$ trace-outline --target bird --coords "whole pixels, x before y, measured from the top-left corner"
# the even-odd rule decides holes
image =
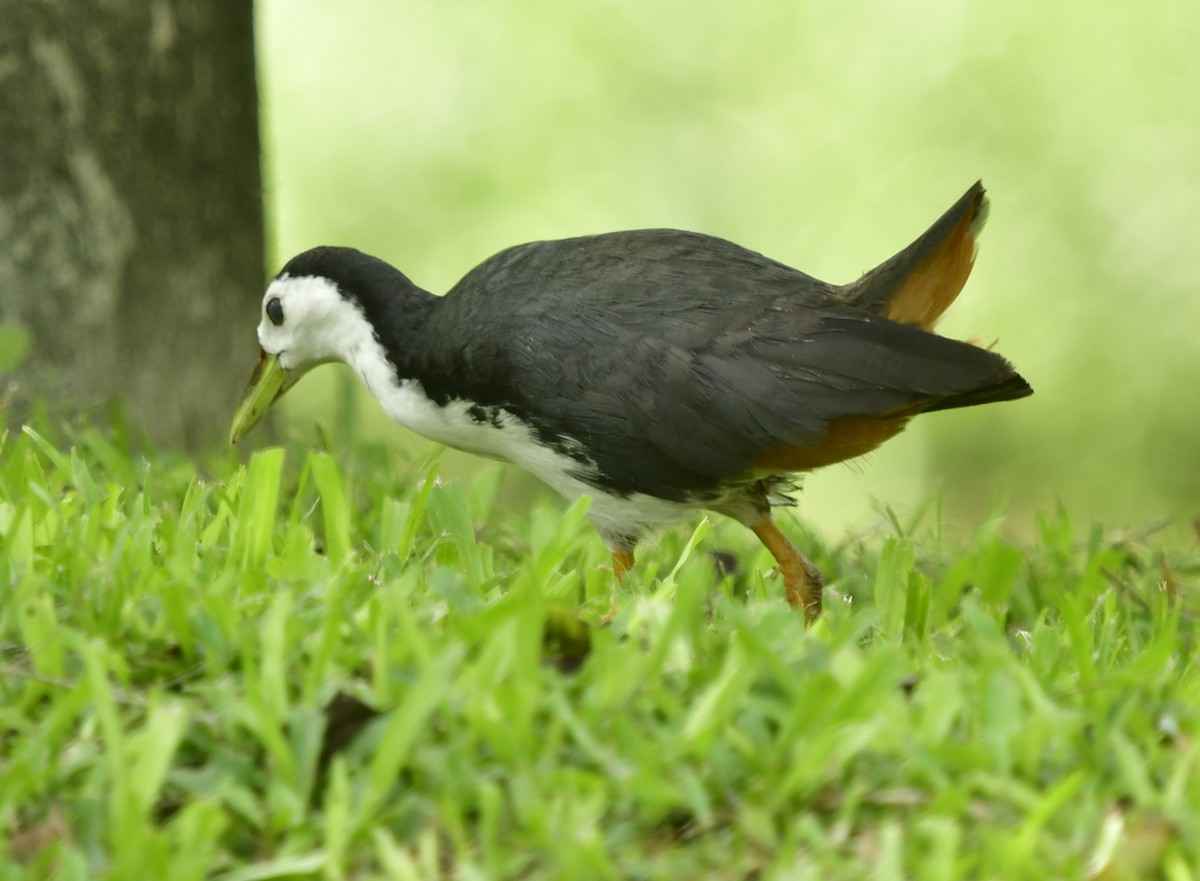
[[[898,433],[918,414],[1023,398],[1033,390],[1010,362],[987,347],[938,335],[933,328],[969,278],[989,202],[979,181],[910,245],[849,284],[831,284],[722,238],[676,229],[641,229],[534,242],[505,249],[473,268],[443,296],[427,292],[386,261],[341,245],[314,247],[291,258],[265,289],[258,328],[259,360],[231,425],[230,442],[236,444],[311,367],[336,360],[349,365],[392,420],[437,443],[522,467],[569,500],[591,496],[588,517],[607,546],[618,582],[634,567],[634,547],[647,532],[708,510],[748,526],[775,559],[788,601],[810,625],[822,611],[822,574],[777,526],[771,508],[790,502],[800,474],[865,455]]]

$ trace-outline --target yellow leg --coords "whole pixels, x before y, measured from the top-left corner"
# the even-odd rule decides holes
[[[632,551],[626,550],[616,550],[611,552],[612,556],[612,566],[614,574],[618,582],[624,579],[625,575],[632,570],[634,563],[634,556]],[[617,613],[614,591],[613,599],[609,609],[602,618],[602,623],[607,624],[614,618]]]
[[[634,556],[632,551],[622,550],[612,551],[612,566],[614,574],[618,580],[622,580],[627,573],[631,571],[634,565]]]
[[[793,608],[801,607],[804,612],[806,625],[811,625],[819,615],[821,610],[823,583],[820,573],[784,535],[768,514],[762,521],[750,527],[773,556],[783,578],[788,600]]]

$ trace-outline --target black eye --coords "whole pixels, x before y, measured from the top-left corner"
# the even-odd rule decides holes
[[[270,299],[266,304],[265,309],[267,316],[274,325],[281,326],[284,320],[284,316],[281,302],[279,298],[275,297]]]

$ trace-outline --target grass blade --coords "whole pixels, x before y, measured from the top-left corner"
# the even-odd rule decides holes
[[[321,501],[327,557],[336,565],[348,558],[352,552],[350,507],[344,485],[335,461],[330,455],[323,453],[312,453],[309,460],[312,473]]]
[[[285,455],[282,447],[256,451],[250,460],[240,494],[234,536],[234,553],[240,560],[242,567],[256,569],[261,567],[270,549],[272,536],[276,528],[278,501]]]

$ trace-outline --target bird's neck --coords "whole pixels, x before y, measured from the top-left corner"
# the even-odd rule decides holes
[[[365,319],[363,332],[356,334],[353,343],[342,352],[342,359],[360,378],[369,391],[390,411],[388,400],[400,389],[422,381],[437,348],[438,341],[429,321],[441,304],[440,298],[402,279],[403,283],[392,286],[388,291],[359,292],[358,305]]]
[[[479,420],[463,416],[464,405],[446,406],[455,403],[447,393],[447,348],[453,350],[455,346],[438,327],[435,315],[442,303],[441,299],[422,292],[424,299],[408,301],[404,308],[405,322],[378,323],[345,356],[345,360],[391,419],[426,438],[483,455],[505,458],[480,429]]]

